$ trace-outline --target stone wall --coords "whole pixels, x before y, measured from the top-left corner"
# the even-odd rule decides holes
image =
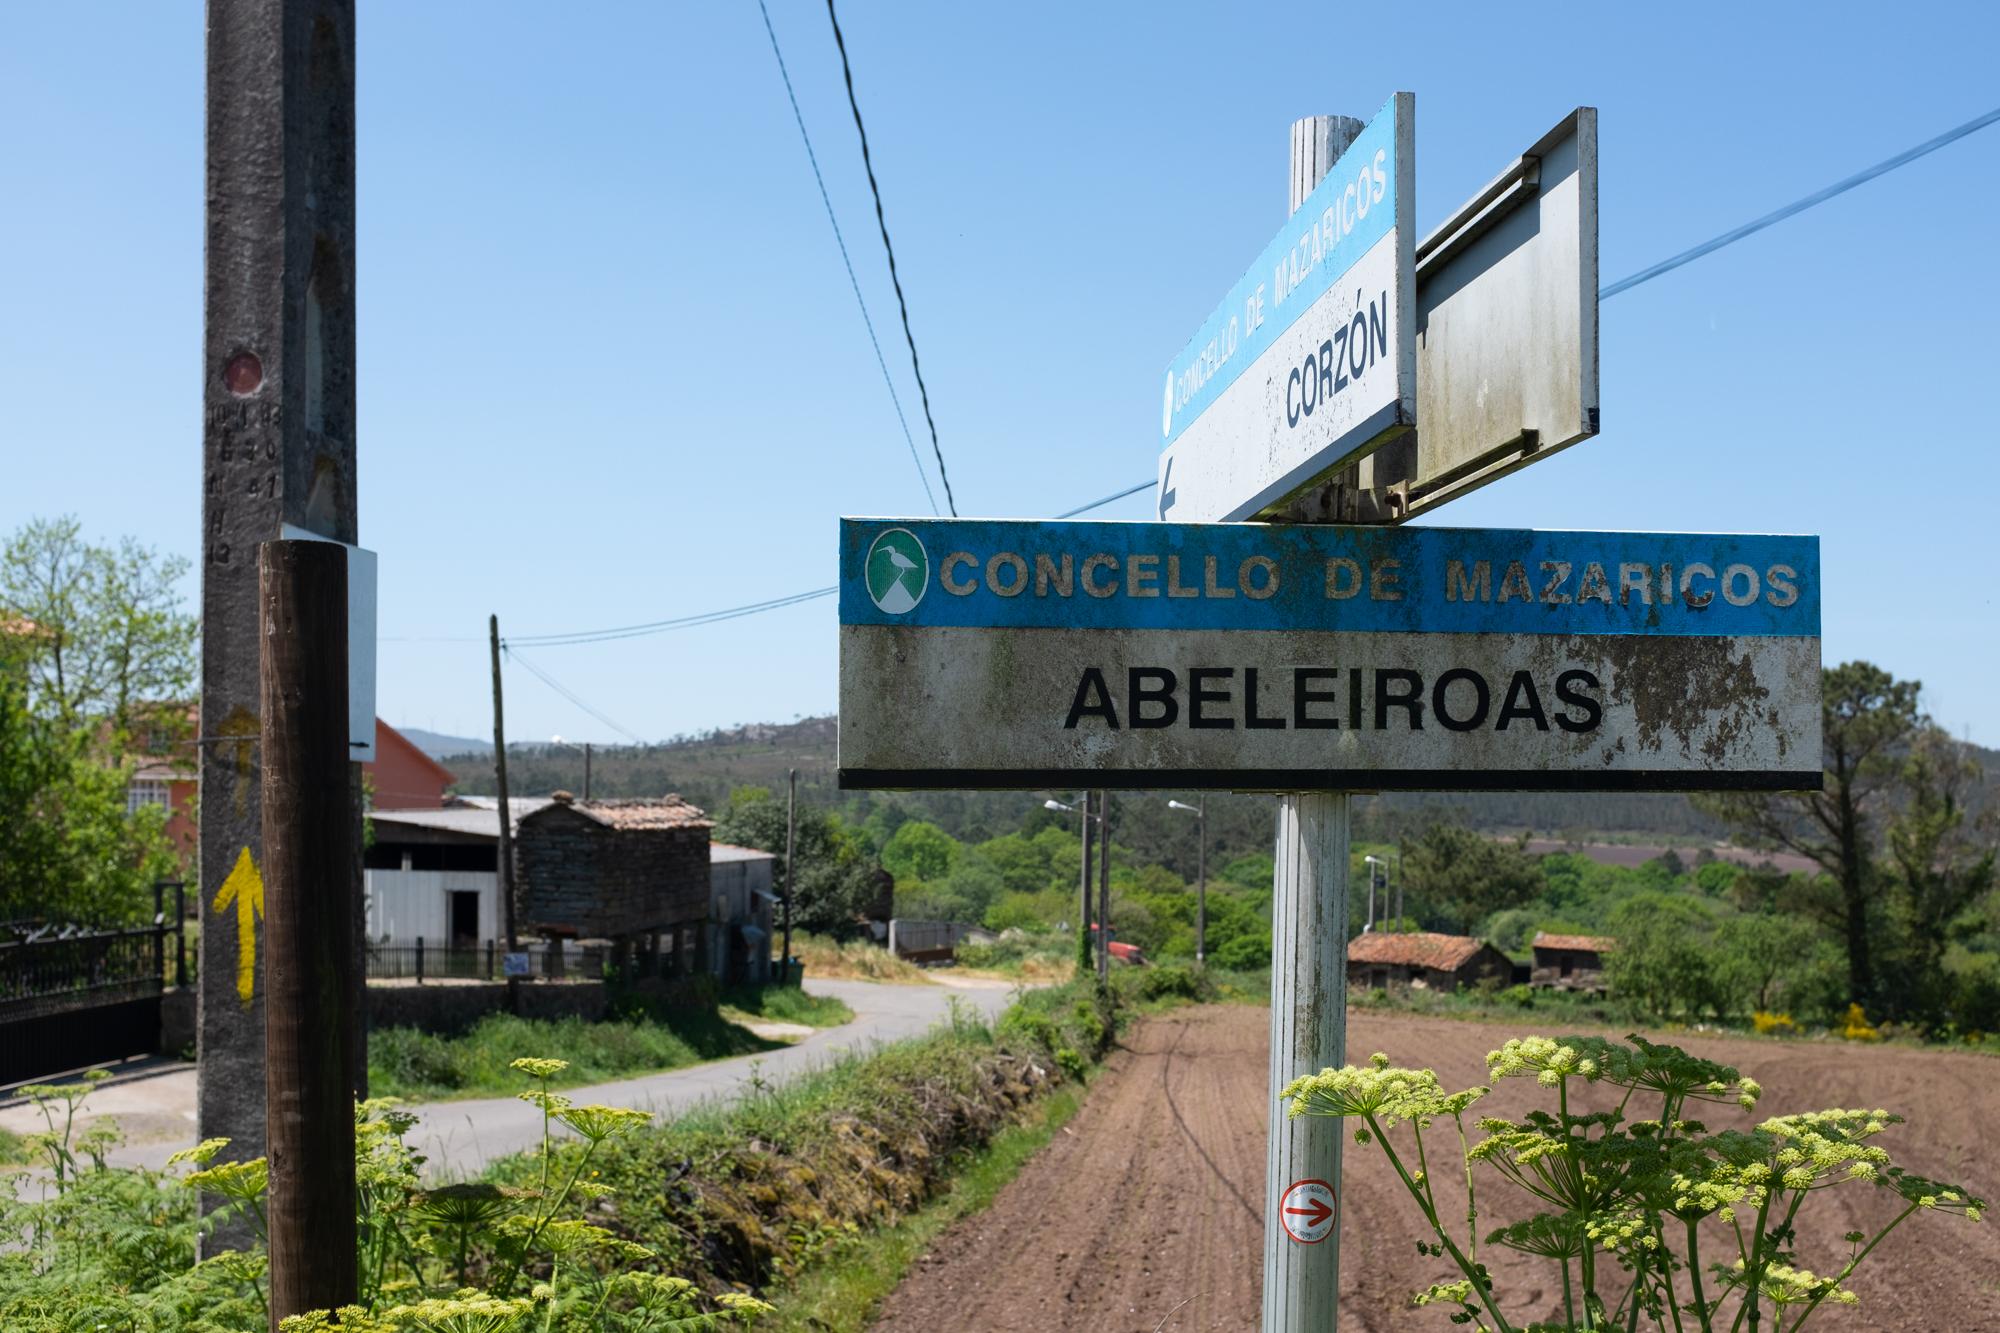
[[[368,1024],[371,1029],[407,1027],[445,1036],[460,1035],[489,1014],[507,1012],[507,983],[370,984],[368,988]],[[520,987],[522,1017],[550,1020],[573,1016],[595,1021],[604,1018],[608,1005],[604,982],[580,982],[525,984]]]
[[[706,920],[709,878],[708,825],[672,828],[623,828],[608,826],[573,806],[555,803],[521,820],[515,842],[515,860],[520,874],[522,917],[527,928],[602,938],[648,934]]]

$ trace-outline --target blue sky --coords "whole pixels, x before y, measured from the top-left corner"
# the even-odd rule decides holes
[[[382,566],[381,707],[390,720],[468,735],[489,731],[484,617],[522,635],[633,623],[778,596],[833,582],[836,515],[928,512],[816,192],[755,3],[511,6],[361,1],[359,25],[360,531]],[[842,17],[946,460],[963,514],[1029,516],[1057,513],[1153,474],[1162,368],[1283,221],[1288,123],[1307,113],[1371,114],[1398,88],[1417,94],[1417,219],[1425,230],[1577,103],[1601,108],[1603,277],[1609,282],[2000,104],[2000,18],[1987,6],[1410,6],[930,4],[847,3]],[[1822,533],[1826,660],[1867,657],[1924,682],[1938,719],[1986,744],[2000,743],[1992,670],[2000,642],[1990,565],[2000,433],[1990,406],[2000,271],[1993,249],[2000,126],[1604,305],[1602,436],[1444,510],[1453,525]],[[203,67],[198,3],[0,7],[0,531],[53,512],[192,556],[198,534]],[[600,711],[643,737],[830,711],[836,698],[834,604],[826,600],[717,626],[531,656]],[[772,0],[772,15],[898,389],[929,456],[823,6]],[[509,673],[510,736],[618,739],[525,672]],[[1101,515],[1150,517],[1144,494]]]

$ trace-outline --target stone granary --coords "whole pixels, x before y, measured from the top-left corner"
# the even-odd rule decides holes
[[[1615,948],[1617,942],[1613,938],[1538,932],[1532,941],[1533,957],[1531,985],[1603,993],[1607,990],[1604,975],[1604,956]]]
[[[710,834],[713,824],[700,809],[675,794],[656,799],[581,801],[559,791],[549,804],[519,819],[514,856],[520,879],[520,913],[525,929],[548,938],[594,938],[612,941],[614,965],[636,966],[640,973],[686,974],[707,969],[707,923],[710,893]]]
[[[1511,976],[1512,966],[1505,954],[1478,938],[1426,932],[1413,933],[1367,932],[1349,941],[1347,952],[1348,981],[1351,986],[1376,988],[1403,987],[1449,991],[1487,979],[1505,983]]]

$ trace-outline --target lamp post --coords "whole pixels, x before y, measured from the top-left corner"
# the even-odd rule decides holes
[[[1364,926],[1364,933],[1372,931],[1376,916],[1376,894],[1378,874],[1386,872],[1388,862],[1372,854],[1364,856],[1364,861],[1369,867],[1367,920]]]
[[[1205,966],[1205,849],[1206,839],[1205,816],[1205,797],[1201,797],[1196,805],[1189,805],[1176,799],[1169,799],[1169,808],[1195,813],[1198,820],[1198,883],[1196,937],[1197,967]]]
[[[1101,822],[1101,815],[1093,815],[1091,808],[1091,793],[1086,790],[1080,797],[1080,808],[1052,798],[1044,801],[1044,808],[1053,811],[1081,814],[1081,872],[1080,876],[1078,973],[1089,972],[1091,964],[1090,904],[1093,848],[1091,823],[1094,818]]]

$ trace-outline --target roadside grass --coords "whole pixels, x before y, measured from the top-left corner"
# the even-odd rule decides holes
[[[1071,1085],[1036,1103],[1022,1121],[1001,1131],[982,1148],[969,1153],[951,1167],[957,1173],[947,1191],[895,1223],[873,1231],[860,1232],[839,1243],[799,1277],[764,1293],[780,1312],[765,1326],[777,1333],[863,1333],[879,1307],[933,1241],[956,1222],[989,1208],[999,1193],[1081,1108],[1085,1090]]]
[[[32,1159],[24,1138],[20,1135],[4,1129],[0,1129],[0,1165],[11,1165],[29,1163]]]
[[[735,987],[724,991],[720,998],[720,1013],[731,1022],[759,1021],[798,1024],[815,1028],[830,1028],[851,1022],[855,1015],[848,1005],[836,997],[811,995],[799,987],[774,985],[763,987]]]
[[[924,970],[902,959],[892,956],[884,947],[863,941],[838,942],[823,936],[799,934],[793,938],[793,954],[803,961],[805,975],[811,977],[919,984],[932,984]]]
[[[582,1019],[536,1020],[501,1014],[489,1015],[461,1036],[445,1037],[406,1028],[381,1029],[368,1035],[370,1095],[424,1101],[515,1094],[523,1086],[520,1074],[509,1067],[515,1058],[557,1055],[570,1063],[552,1083],[561,1087],[573,1087],[775,1049],[785,1043],[763,1039],[717,1013],[702,1010],[651,1019],[590,1022]]]

